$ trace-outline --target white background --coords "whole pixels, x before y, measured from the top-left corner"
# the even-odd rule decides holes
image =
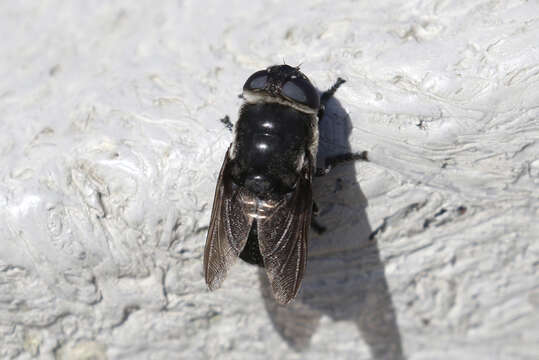
[[[0,7],[0,220],[0,358],[12,359],[426,359],[536,359],[539,353],[539,6],[538,0],[386,1],[47,1],[4,1]],[[339,75],[347,80],[330,104],[321,132],[321,156],[347,150],[368,151],[370,161],[340,166],[328,177],[315,181],[315,193],[327,231],[323,236],[311,235],[307,272],[298,299],[289,307],[277,307],[268,293],[264,272],[238,262],[218,291],[209,294],[202,277],[202,254],[216,179],[226,149],[233,137],[218,120],[228,113],[235,122],[243,83],[252,72],[283,62],[300,66],[320,90],[330,87]],[[380,231],[369,241],[369,235],[381,225]]]

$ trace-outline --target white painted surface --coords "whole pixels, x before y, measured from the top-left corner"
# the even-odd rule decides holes
[[[0,7],[0,28],[4,34],[0,50],[0,212],[0,359],[83,359],[361,359],[536,359],[539,355],[539,5],[538,1],[297,1],[162,1],[66,2],[50,0],[37,2],[4,2]],[[219,291],[209,294],[202,279],[202,254],[216,177],[231,136],[217,120],[228,113],[233,121],[241,101],[237,97],[248,74],[284,59],[291,64],[303,63],[302,69],[320,89],[328,88],[339,75],[347,80],[332,103],[321,133],[321,154],[336,153],[348,147],[356,151],[369,150],[370,161],[341,167],[314,185],[324,224],[330,229],[322,237],[312,235],[308,268],[300,296],[292,306],[278,309],[266,294],[263,272],[238,262]],[[368,235],[385,222],[385,229],[369,242]]]

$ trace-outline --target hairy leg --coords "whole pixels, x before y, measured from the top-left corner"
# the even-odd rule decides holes
[[[318,117],[319,121],[321,121],[324,115],[325,110],[327,103],[331,97],[333,97],[336,92],[341,85],[346,82],[345,80],[339,77],[333,86],[329,89],[322,93],[320,100],[320,108],[318,113]]]
[[[368,151],[364,151],[357,153],[345,153],[332,156],[325,158],[325,168],[317,168],[315,174],[318,177],[327,175],[331,170],[333,168],[337,165],[343,163],[353,161],[368,161]]]

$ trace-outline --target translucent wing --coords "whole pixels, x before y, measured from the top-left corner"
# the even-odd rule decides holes
[[[228,150],[219,175],[216,189],[212,212],[204,253],[204,265],[205,279],[210,290],[217,289],[221,284],[228,270],[234,263],[245,246],[252,223],[252,218],[246,215],[254,212],[255,201],[248,193],[235,185],[229,173],[230,158]]]
[[[311,165],[309,164],[300,178],[294,191],[289,194],[270,211],[266,211],[266,217],[258,221],[258,232],[260,251],[264,260],[264,265],[271,284],[275,299],[282,304],[286,304],[295,297],[304,274],[307,254],[307,239],[311,218],[312,206]]]

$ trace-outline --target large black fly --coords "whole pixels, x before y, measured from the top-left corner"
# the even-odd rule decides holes
[[[335,85],[320,97],[308,78],[298,68],[285,65],[276,65],[252,74],[244,84],[242,96],[244,100],[235,127],[235,137],[227,152],[218,178],[204,256],[205,281],[211,290],[218,288],[230,267],[238,257],[247,262],[265,267],[275,299],[285,305],[297,295],[306,267],[308,230],[310,225],[313,206],[311,179],[317,174],[323,175],[337,162],[364,158],[365,154],[353,154],[326,160],[326,169],[316,169],[316,159],[318,143],[318,123],[322,116],[326,103],[344,81],[339,78]],[[227,118],[225,125],[232,125]]]

